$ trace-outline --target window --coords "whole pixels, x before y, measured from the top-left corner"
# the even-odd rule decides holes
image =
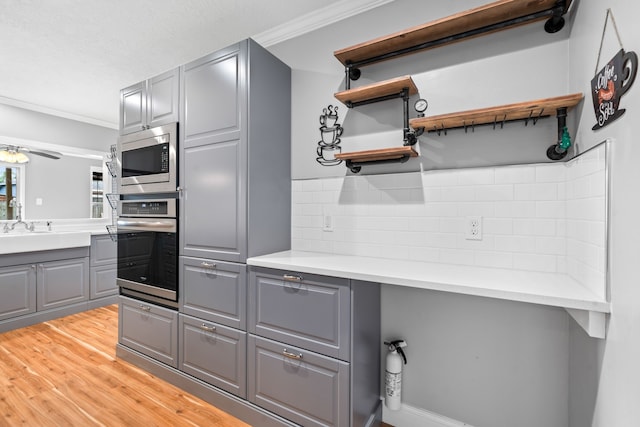
[[[19,201],[23,200],[24,191],[24,187],[23,183],[25,170],[24,165],[19,165],[0,162],[0,220],[15,219],[18,212],[18,207],[14,206],[10,203],[13,198]],[[24,212],[22,214],[24,218]]]

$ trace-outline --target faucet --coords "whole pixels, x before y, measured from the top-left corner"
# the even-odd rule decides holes
[[[23,221],[21,217],[22,204],[15,198],[12,198],[9,203],[9,207],[17,207],[18,211],[15,222],[9,226],[8,222],[4,224],[3,231],[4,233],[8,233],[10,231],[14,230],[15,226],[19,224],[24,225],[27,231],[33,231],[35,227],[33,221],[29,224]]]

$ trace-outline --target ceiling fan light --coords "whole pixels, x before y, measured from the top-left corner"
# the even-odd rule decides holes
[[[23,153],[14,151],[6,150],[0,150],[0,162],[13,163],[19,163],[21,164],[29,162],[29,157]]]

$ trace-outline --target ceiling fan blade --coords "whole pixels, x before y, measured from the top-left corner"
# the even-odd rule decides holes
[[[23,147],[23,151],[27,151],[31,154],[33,154],[52,159],[60,159],[62,156],[62,154],[57,152],[46,150],[42,150],[24,149]]]

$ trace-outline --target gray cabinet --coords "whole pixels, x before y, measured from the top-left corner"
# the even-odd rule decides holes
[[[305,348],[326,355],[348,361],[350,357],[350,330],[351,326],[350,315],[350,303],[351,296],[349,280],[345,279],[294,273],[270,274],[253,271],[249,286],[249,332],[258,335]]]
[[[380,397],[380,284],[324,276],[252,267],[249,276],[248,305],[248,400],[264,408],[304,426],[364,426],[381,417]]]
[[[119,296],[119,343],[177,369],[178,363],[178,312],[149,303],[122,296]]]
[[[36,266],[37,272],[37,310],[40,311],[59,307],[88,300],[89,296],[89,257],[56,261],[44,263],[40,263]]]
[[[298,347],[289,346],[281,343],[250,335],[248,349],[248,368],[249,400],[264,408],[302,425],[307,426],[349,426],[350,391],[349,386],[349,364],[345,362],[317,354]]]
[[[179,334],[180,361],[179,366],[182,371],[233,394],[246,399],[246,332],[189,316],[179,314]]]
[[[290,69],[250,39],[182,66],[180,148],[180,181],[183,192],[181,207],[180,238],[181,255],[193,257],[243,263],[247,257],[288,249],[290,245],[290,92]]]
[[[196,258],[182,257],[180,261],[180,279],[182,286],[179,298],[180,312],[205,320],[240,329],[246,329],[246,266],[240,264]]]
[[[120,134],[122,135],[178,121],[179,115],[179,69],[176,68],[148,80],[134,84],[122,90],[120,94]]]
[[[6,319],[35,312],[36,308],[36,264],[23,265],[0,268],[0,320]]]
[[[109,235],[96,235],[91,237],[90,262],[90,290],[89,295],[90,299],[94,299],[109,296],[116,295],[118,290],[116,281],[117,275],[117,243],[113,241]]]

